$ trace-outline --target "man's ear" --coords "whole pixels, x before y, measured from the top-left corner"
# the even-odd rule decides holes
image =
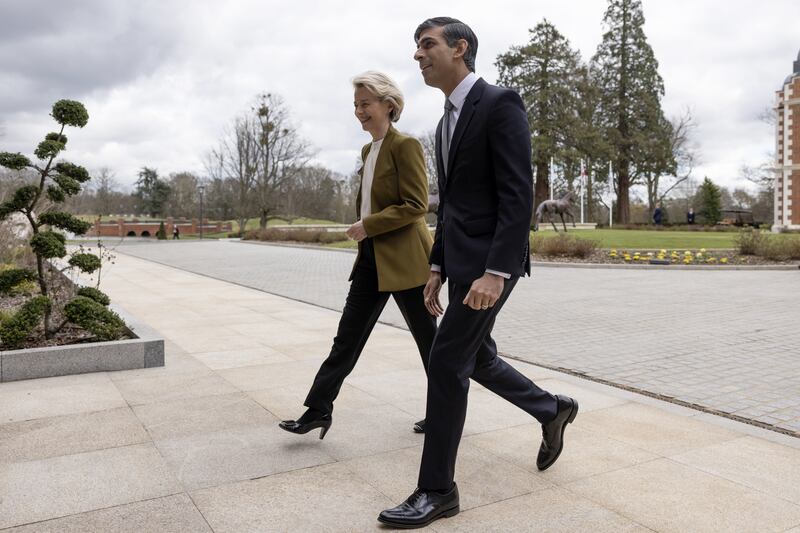
[[[463,58],[467,50],[469,45],[465,39],[459,39],[456,44],[456,48],[455,57]]]

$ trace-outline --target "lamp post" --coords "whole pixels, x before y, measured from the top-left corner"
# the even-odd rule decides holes
[[[200,239],[203,239],[203,229],[204,224],[203,220],[204,214],[203,208],[204,206],[203,201],[204,197],[205,185],[198,185],[198,189],[200,196]]]

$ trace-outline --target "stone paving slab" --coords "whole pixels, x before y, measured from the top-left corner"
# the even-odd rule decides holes
[[[408,332],[378,324],[355,371],[343,388],[328,437],[288,435],[277,427],[277,420],[300,414],[302,399],[334,331],[338,313],[122,255],[105,279],[104,291],[166,337],[166,367],[0,384],[0,530],[17,532],[112,531],[319,532],[386,531],[375,521],[379,510],[397,503],[413,490],[423,438],[410,430],[424,405],[425,377]],[[464,509],[458,516],[434,523],[426,531],[783,531],[800,529],[800,496],[794,486],[800,467],[800,440],[515,360],[512,364],[550,390],[575,396],[584,408],[566,435],[567,446],[557,464],[543,474],[534,467],[541,428],[527,416],[478,386],[472,388],[465,435],[456,469]],[[214,352],[183,348],[175,340],[202,332],[203,337],[226,336],[234,325],[249,324],[239,335],[256,332],[262,347]],[[227,316],[218,316],[215,300],[203,301],[202,294],[225,298]],[[180,320],[184,309],[192,320]]]
[[[533,277],[520,281],[508,301],[494,331],[499,349],[512,357],[632,389],[800,436],[800,307],[795,296],[800,293],[800,271],[693,271],[554,268],[534,268]],[[342,308],[349,285],[347,281],[354,258],[353,253],[227,241],[123,244],[117,248],[120,252],[338,311]],[[380,320],[405,329],[403,318],[391,300]]]

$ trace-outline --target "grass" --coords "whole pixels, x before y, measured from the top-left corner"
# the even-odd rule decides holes
[[[567,234],[598,241],[600,248],[613,249],[695,249],[703,248],[710,249],[731,249],[736,247],[735,240],[738,232],[699,232],[631,230],[600,229],[594,230],[569,230]],[[554,238],[557,233],[550,231],[537,232],[545,238]]]
[[[600,242],[598,247],[609,249],[615,248],[622,249],[698,249],[702,248],[711,249],[731,249],[736,247],[735,238],[739,233],[733,232],[703,232],[653,231],[600,229],[596,230],[569,230],[567,234]],[[356,243],[352,241],[345,241],[326,245],[335,248],[356,248]],[[556,238],[557,234],[551,231],[542,231],[537,234],[546,239]]]

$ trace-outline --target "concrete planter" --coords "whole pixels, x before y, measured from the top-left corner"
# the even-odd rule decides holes
[[[164,340],[147,326],[137,323],[135,319],[113,304],[111,308],[121,316],[135,338],[124,340],[16,350],[0,351],[0,382],[8,382],[29,379],[97,372],[125,370],[164,366]]]

